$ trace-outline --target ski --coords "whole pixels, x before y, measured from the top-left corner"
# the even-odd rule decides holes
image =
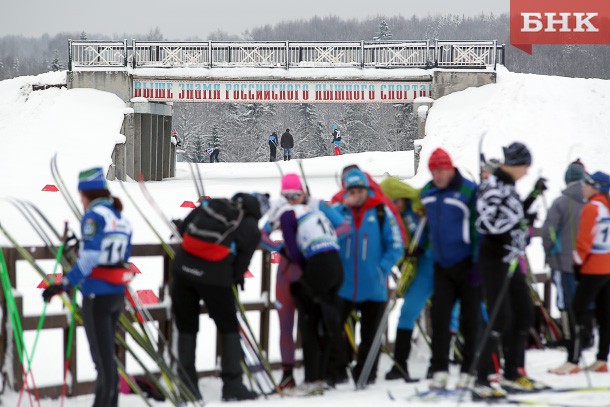
[[[126,333],[130,334],[142,349],[159,365],[161,374],[165,379],[168,387],[172,388],[175,383],[180,387],[184,387],[180,379],[176,377],[160,355],[155,350],[151,340],[145,333],[141,334],[133,327],[132,322],[128,320],[126,314],[124,313],[119,316],[120,326],[124,329]],[[0,231],[7,238],[23,259],[27,261],[47,284],[53,283],[28,251],[16,241],[12,235],[0,224]],[[74,307],[67,293],[62,293],[59,297],[67,308],[74,316],[76,323],[82,323],[82,318],[80,314],[80,309]],[[115,339],[120,337],[121,333],[117,332]]]
[[[80,223],[83,215],[82,213],[71,196],[69,195],[68,190],[60,173],[58,168],[57,161],[57,153],[55,153],[52,158],[50,164],[52,176],[59,189],[60,192],[63,197],[68,205],[70,209]]]
[[[305,191],[308,196],[311,197],[311,193],[304,170],[302,160],[298,158],[297,162],[301,175],[303,182],[305,186]]]
[[[173,260],[175,256],[175,250],[168,244],[165,241],[159,232],[144,213],[133,197],[129,192],[122,181],[119,180],[119,184],[125,194],[136,210],[140,215],[149,227],[153,233],[158,239],[163,248],[171,259]]]
[[[246,311],[243,305],[239,299],[238,291],[235,285],[232,286],[237,305],[238,311],[238,319],[240,319],[240,330],[248,340],[250,346],[259,360],[260,363],[270,380],[273,387],[278,394],[283,395],[282,391],[279,387],[273,376],[271,366],[268,360],[263,353],[263,350],[260,344],[256,341],[254,332],[246,317]],[[246,327],[247,331],[243,328]]]
[[[142,193],[146,199],[153,209],[166,225],[170,230],[174,236],[181,239],[180,234],[175,224],[173,224],[165,214],[152,195],[146,186],[143,178],[143,174],[141,174],[138,181],[139,186]]]
[[[482,171],[487,163],[486,158],[483,152],[483,143],[487,133],[486,131],[481,134],[478,145],[479,164],[479,168],[480,172]]]
[[[416,394],[408,397],[407,398],[408,401],[435,402],[448,401],[452,400],[457,401],[460,396],[464,391],[456,389],[429,389],[431,390],[421,391],[421,392],[416,390]]]
[[[383,315],[376,330],[373,341],[370,348],[359,376],[356,383],[356,390],[360,390],[365,388],[369,378],[380,348],[383,336],[386,330],[389,316],[396,303],[398,297],[397,296],[396,290],[392,291],[385,307]],[[408,253],[409,257],[415,250],[423,233],[426,224],[425,217],[419,224],[414,236],[409,245]]]

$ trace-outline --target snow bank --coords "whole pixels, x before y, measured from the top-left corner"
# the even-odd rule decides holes
[[[464,175],[478,178],[478,140],[484,135],[483,151],[487,157],[502,157],[501,146],[517,140],[525,143],[532,151],[533,163],[528,176],[517,186],[522,194],[528,193],[538,176],[543,176],[549,179],[548,201],[556,197],[565,186],[563,178],[567,164],[579,157],[591,172],[599,170],[610,171],[610,164],[607,159],[610,148],[610,80],[586,79],[514,73],[509,72],[504,68],[499,68],[497,83],[477,88],[472,88],[438,99],[430,110],[426,125],[426,137],[423,141],[422,163],[426,163],[434,148],[441,146],[449,152],[457,166],[466,170]],[[416,180],[423,182],[431,177],[424,164]]]

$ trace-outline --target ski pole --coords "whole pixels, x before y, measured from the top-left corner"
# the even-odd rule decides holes
[[[511,280],[518,266],[518,256],[516,256],[509,265],[508,270],[499,292],[496,298],[496,302],[493,308],[487,324],[479,342],[476,348],[474,356],[468,371],[469,377],[474,377],[484,348],[488,340],[498,315]],[[471,386],[467,386],[460,390],[457,405],[461,404],[466,387],[467,388]]]
[[[57,268],[59,264],[62,257],[64,248],[66,244],[68,232],[68,225],[67,220],[64,225],[64,232],[63,239],[62,243],[57,251],[54,267],[51,279],[53,281],[55,281],[55,276],[57,272]],[[46,315],[46,311],[48,306],[48,302],[44,302],[43,310],[39,318],[39,321],[30,357],[33,361],[37,345],[44,322]],[[33,381],[33,376],[31,371],[32,367],[30,362],[26,374],[32,375],[32,379]],[[20,395],[24,391],[26,382],[25,380],[20,391]]]

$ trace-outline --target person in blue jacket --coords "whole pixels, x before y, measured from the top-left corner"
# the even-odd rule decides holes
[[[415,269],[415,275],[411,283],[404,293],[404,298],[399,317],[394,345],[394,364],[389,372],[385,376],[385,380],[393,380],[402,379],[409,383],[418,381],[411,378],[408,368],[408,360],[410,355],[412,335],[416,322],[433,292],[433,278],[434,272],[432,251],[429,242],[426,224],[421,226],[423,231],[415,245],[412,253],[408,253],[408,248],[416,236],[422,222],[426,222],[420,198],[420,190],[392,177],[388,177],[380,183],[383,192],[394,201],[401,215],[407,231],[409,241],[405,243],[405,256],[401,263],[401,268],[410,266],[404,262],[411,262]]]
[[[268,142],[270,150],[270,162],[272,162],[276,161],[276,156],[277,148],[279,145],[278,137],[276,132],[274,130],[268,138]]]
[[[79,287],[83,296],[82,309],[84,327],[89,342],[91,355],[97,371],[94,406],[104,407],[109,406],[114,407],[118,405],[118,380],[117,367],[114,359],[115,351],[115,334],[119,316],[124,308],[125,285],[133,278],[134,273],[127,263],[131,249],[132,228],[128,220],[121,214],[122,205],[119,199],[110,195],[102,168],[94,168],[79,173],[78,189],[85,212],[81,222],[81,231],[82,237],[76,263],[63,278],[61,284],[53,284],[44,290],[43,297],[47,303],[54,296],[73,287]]]
[[[343,203],[338,206],[345,219],[351,224],[351,229],[346,239],[339,241],[341,258],[344,271],[344,280],[338,294],[343,301],[341,320],[343,325],[354,309],[361,312],[360,327],[361,342],[358,348],[357,363],[352,372],[353,379],[357,382],[372,343],[376,331],[381,320],[388,297],[387,279],[393,267],[403,255],[403,242],[397,221],[393,214],[382,202],[381,196],[370,188],[367,177],[360,169],[352,169],[344,176],[345,197]],[[342,355],[346,355],[346,350],[339,350],[336,362],[335,379],[341,380],[345,374],[346,361],[341,359]],[[367,382],[373,383],[376,378],[378,355]],[[345,347],[345,342],[340,343]]]
[[[476,215],[476,184],[462,177],[458,169],[454,167],[449,154],[439,147],[431,155],[428,165],[433,179],[425,185],[421,193],[421,199],[427,216],[434,261],[434,283],[431,312],[432,328],[432,354],[429,371],[432,375],[431,389],[446,389],[448,378],[451,315],[455,302],[460,299],[461,328],[465,341],[462,368],[457,387],[466,387],[471,381],[468,372],[473,360],[481,317],[481,277],[476,267],[477,233],[475,227]]]

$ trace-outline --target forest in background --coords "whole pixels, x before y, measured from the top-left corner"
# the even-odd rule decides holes
[[[338,125],[343,135],[345,152],[378,151],[391,151],[411,149],[417,132],[415,114],[411,105],[358,104],[234,104],[180,103],[175,105],[173,125],[179,136],[187,159],[194,162],[207,160],[203,149],[212,146],[220,147],[222,161],[264,161],[268,159],[267,137],[274,130],[279,136],[289,127],[295,139],[294,157],[302,158],[331,154],[332,125]],[[482,14],[478,16],[443,15],[407,18],[382,16],[358,20],[331,16],[288,21],[247,29],[240,35],[231,35],[220,31],[184,38],[166,38],[158,26],[145,33],[102,34],[98,33],[62,33],[34,38],[19,36],[0,36],[0,80],[25,75],[33,75],[49,71],[66,69],[68,39],[85,39],[192,40],[253,40],[257,41],[286,40],[320,41],[401,40],[441,39],[448,40],[490,39],[509,44],[509,15]],[[569,45],[535,46],[533,56],[507,45],[505,66],[513,72],[518,72],[577,77],[610,79],[610,45]]]

